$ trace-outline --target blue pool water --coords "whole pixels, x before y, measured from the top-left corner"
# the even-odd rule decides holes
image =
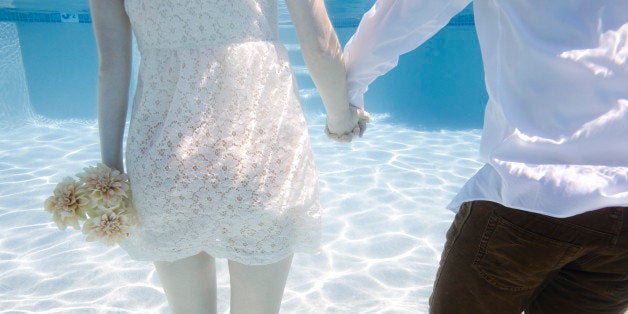
[[[375,82],[366,97],[367,110],[373,112],[373,121],[364,137],[350,144],[331,143],[323,133],[324,119],[321,102],[300,55],[300,49],[284,3],[280,1],[280,35],[289,51],[308,124],[320,179],[323,214],[323,245],[318,255],[298,254],[295,258],[286,289],[281,313],[425,313],[446,231],[454,215],[444,207],[462,185],[481,165],[477,155],[484,104],[486,100],[479,52],[470,7],[462,12],[442,31],[422,47],[402,57],[397,68]],[[58,181],[100,160],[95,111],[96,53],[86,1],[0,0],[0,313],[170,313],[151,263],[131,261],[121,249],[85,242],[80,232],[56,230],[42,204]],[[360,17],[375,0],[332,0],[325,3],[343,45],[354,32]],[[217,264],[219,312],[228,312],[228,274],[225,262]]]

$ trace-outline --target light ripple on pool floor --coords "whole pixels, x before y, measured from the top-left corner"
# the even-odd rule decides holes
[[[375,116],[364,138],[347,145],[329,141],[322,132],[324,119],[316,115],[308,117],[311,139],[319,172],[323,212],[323,245],[318,255],[296,254],[289,277],[282,306],[282,313],[426,313],[445,233],[454,216],[444,208],[458,189],[481,165],[477,156],[480,131],[419,131],[390,124],[383,116]],[[99,158],[97,127],[93,121],[27,125],[4,131],[0,141],[0,310],[4,313],[170,313],[152,263],[131,261],[123,250],[85,241],[81,233],[73,230],[57,231],[42,204],[58,181],[96,163]],[[228,312],[228,271],[224,259],[217,262],[219,312]]]

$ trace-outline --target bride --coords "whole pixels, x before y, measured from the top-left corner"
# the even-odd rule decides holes
[[[294,252],[316,252],[320,240],[320,210],[316,174],[304,117],[300,106],[295,82],[285,49],[278,39],[277,0],[92,0],[90,4],[99,55],[98,112],[102,161],[109,166],[128,173],[139,224],[131,236],[121,244],[133,259],[153,261],[171,308],[176,313],[216,313],[216,285],[215,258],[228,258],[231,287],[231,313],[277,313]],[[341,48],[326,12],[323,0],[286,0],[296,30],[304,58],[322,98],[328,115],[326,132],[333,139],[347,142],[364,131],[367,114],[349,104]],[[131,31],[135,34],[142,59],[140,67],[123,163],[123,141],[131,67]]]

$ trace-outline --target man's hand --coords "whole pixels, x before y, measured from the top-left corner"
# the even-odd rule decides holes
[[[360,129],[359,133],[359,137],[362,137],[367,127],[367,123],[370,123],[370,114],[362,109],[358,107],[351,105],[350,108],[355,109],[357,113],[358,117],[358,125]]]

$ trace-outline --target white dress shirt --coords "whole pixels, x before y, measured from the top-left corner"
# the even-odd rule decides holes
[[[464,202],[474,200],[494,201],[510,207],[557,217],[566,217],[609,206],[628,206],[628,0],[475,0],[474,5],[475,22],[483,59],[488,100],[480,149],[481,157],[486,164],[464,186],[448,207],[455,210]],[[469,4],[472,0],[379,0],[364,16],[355,34],[345,48],[350,100],[356,105],[363,107],[363,96],[370,83],[396,66],[399,55],[416,48],[445,26],[454,15]]]

